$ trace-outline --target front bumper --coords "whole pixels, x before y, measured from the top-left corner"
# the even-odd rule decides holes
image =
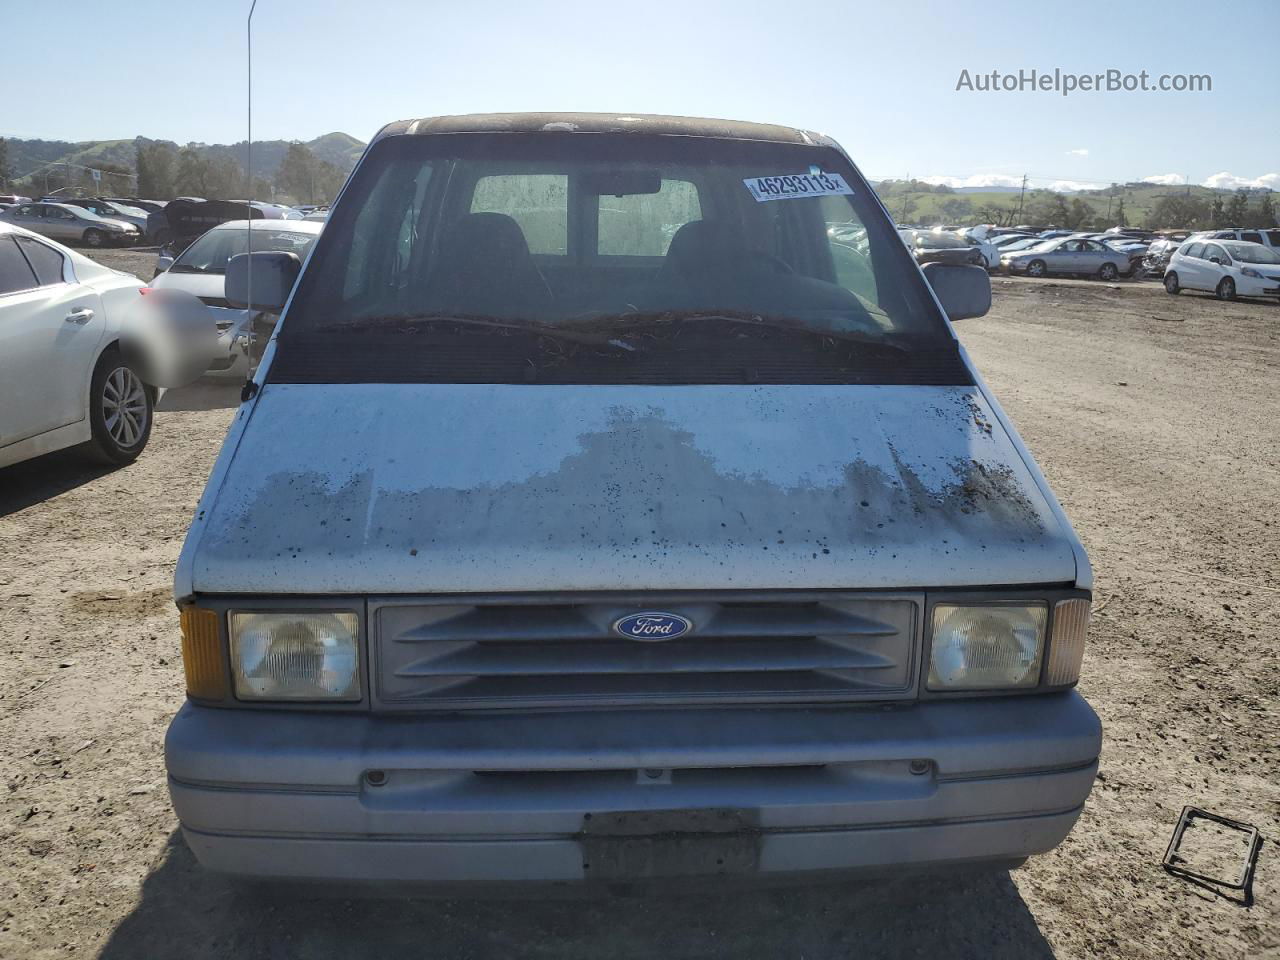
[[[1018,860],[1050,850],[1069,833],[1093,784],[1100,746],[1100,722],[1083,698],[1071,691],[1037,696],[927,702],[904,708],[785,708],[413,717],[183,707],[170,726],[165,746],[171,796],[189,845],[201,863],[219,872],[266,878],[437,884],[646,879],[655,876],[808,874],[829,871]]]
[[[1280,296],[1280,281],[1268,278],[1251,278],[1240,276],[1235,279],[1237,295],[1245,297],[1275,297]]]

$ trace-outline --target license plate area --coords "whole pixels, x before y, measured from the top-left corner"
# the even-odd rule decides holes
[[[582,851],[584,873],[587,879],[618,881],[638,878],[749,874],[758,871],[761,836],[755,812],[726,808],[631,811],[588,814],[584,818],[579,840]]]

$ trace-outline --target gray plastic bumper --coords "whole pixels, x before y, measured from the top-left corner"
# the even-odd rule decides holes
[[[1024,858],[1054,848],[1071,830],[1095,777],[1101,728],[1090,706],[1074,691],[1044,696],[933,702],[889,710],[776,708],[491,716],[403,717],[182,707],[165,740],[171,795],[189,845],[203,865],[223,872],[260,877],[438,883],[611,879],[726,873],[775,874]],[[386,777],[379,786],[370,782],[370,770]]]

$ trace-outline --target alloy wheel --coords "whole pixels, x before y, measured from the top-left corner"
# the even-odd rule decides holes
[[[121,366],[112,371],[106,379],[103,389],[103,417],[108,433],[119,446],[127,448],[137,443],[144,433],[149,415],[145,387],[130,367]]]

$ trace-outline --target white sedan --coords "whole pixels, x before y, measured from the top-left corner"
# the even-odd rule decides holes
[[[1183,288],[1214,292],[1220,300],[1234,300],[1237,296],[1256,297],[1280,297],[1280,253],[1258,243],[1230,240],[1206,240],[1193,238],[1184,243],[1171,257],[1164,276],[1165,290],[1171,294],[1178,294]]]
[[[136,459],[149,440],[157,391],[143,382],[135,365],[124,357],[120,344],[123,316],[138,303],[141,280],[105,267],[49,239],[12,224],[0,223],[0,467],[81,443],[89,453],[110,464],[123,465]]]

